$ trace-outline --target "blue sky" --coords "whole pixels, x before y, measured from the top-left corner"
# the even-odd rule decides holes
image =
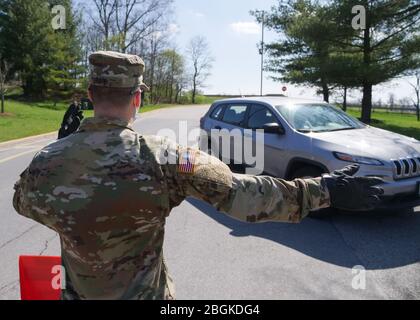
[[[260,9],[268,10],[271,6],[276,4],[277,0],[175,0],[175,17],[173,29],[176,31],[174,39],[180,49],[185,48],[189,40],[196,35],[205,36],[209,43],[212,55],[215,59],[211,77],[207,80],[208,86],[203,90],[207,93],[246,94],[259,94],[260,80],[260,56],[257,49],[257,44],[261,38],[261,27],[255,24],[254,18],[249,14],[249,10]],[[412,90],[403,78],[374,88],[374,102],[381,98],[383,102],[387,102],[391,92],[395,94],[397,99],[413,96]],[[318,97],[313,89],[275,82],[265,77],[264,82],[264,93],[280,93],[283,85],[288,86],[288,96],[312,98]],[[277,35],[271,32],[266,32],[266,38],[268,42],[276,39]],[[349,96],[353,100],[361,97],[358,90],[353,90]]]
[[[196,35],[205,36],[209,43],[212,55],[215,59],[212,75],[209,79],[208,86],[205,91],[209,93],[244,94],[258,94],[260,90],[260,56],[256,45],[261,41],[261,27],[256,24],[249,11],[255,9],[269,9],[276,1],[270,0],[176,0],[175,5],[176,18],[175,23],[180,27],[176,39],[181,48],[185,48],[190,38]],[[281,88],[281,84],[270,83],[270,89],[268,86],[266,92]],[[268,33],[266,39],[273,40],[275,35]]]
[[[269,10],[272,6],[277,4],[279,0],[174,0],[174,16],[170,29],[173,33],[173,40],[180,51],[184,52],[189,40],[196,35],[204,36],[209,43],[212,55],[215,60],[211,75],[207,82],[207,86],[203,91],[208,94],[230,94],[239,95],[260,94],[260,56],[256,45],[261,41],[261,27],[255,23],[254,18],[249,14],[249,10]],[[414,92],[405,79],[399,79],[374,88],[373,100],[377,102],[380,98],[384,104],[389,100],[389,96],[392,92],[397,100],[404,98],[413,98]],[[264,94],[273,93],[280,93],[283,86],[288,88],[287,94],[292,97],[315,98],[321,99],[321,95],[316,95],[315,89],[311,88],[276,82],[270,80],[267,73],[264,80]],[[360,90],[352,90],[349,94],[349,99],[355,101],[361,101]],[[278,36],[274,33],[266,30],[266,42],[274,41]],[[77,3],[87,3],[80,0],[73,0]]]

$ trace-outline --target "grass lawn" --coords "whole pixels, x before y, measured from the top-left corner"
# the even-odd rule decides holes
[[[61,103],[55,104],[46,102],[38,103],[27,103],[7,100],[5,107],[6,115],[0,115],[0,142],[56,131],[58,130],[68,104]],[[415,115],[375,111],[372,115],[372,126],[378,127],[405,135],[420,140],[420,122],[417,121]],[[159,109],[176,106],[176,105],[163,104],[159,105],[150,105],[144,106],[141,112],[148,112]],[[355,117],[360,117],[360,110],[356,109],[349,109],[348,113]],[[215,99],[202,99],[206,101],[199,102],[211,104]],[[89,117],[93,115],[93,111],[85,111],[85,116]]]
[[[40,107],[35,104],[30,104],[12,101],[6,101],[5,106],[6,115],[0,115],[0,142],[46,133],[58,130],[62,120],[65,110],[56,110],[49,108]]]
[[[420,122],[418,122],[415,115],[407,114],[394,113],[381,111],[374,111],[372,114],[372,126],[402,134],[407,136],[417,138],[415,139],[420,140]],[[361,114],[360,113],[360,109],[351,109],[347,112],[353,116],[359,118]]]
[[[56,105],[55,107],[53,103],[26,103],[8,100],[10,101],[6,101],[5,107],[6,115],[0,115],[0,142],[3,142],[16,139],[57,131],[61,124],[67,105],[62,103]],[[164,104],[160,105],[156,105],[144,106],[141,112],[148,112],[162,108],[172,107],[175,105]],[[93,111],[84,111],[85,117],[89,117],[93,116]]]

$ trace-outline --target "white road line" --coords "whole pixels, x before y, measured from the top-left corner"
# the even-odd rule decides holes
[[[0,159],[0,164],[4,163],[8,161],[10,161],[25,155],[31,153],[38,151],[40,149],[36,148],[38,149],[32,149],[15,155],[8,157],[4,159]]]
[[[15,155],[8,157],[4,159],[0,159],[0,164],[10,161],[30,153],[34,152],[39,151],[39,148],[35,149],[32,149]],[[198,148],[198,144],[196,144],[191,147],[193,148]]]
[[[13,150],[26,149],[32,148],[30,149],[32,149],[36,147],[40,147],[41,148],[50,143],[54,142],[56,140],[50,139],[44,139],[46,140],[42,140],[31,142],[33,143],[20,144],[6,148],[0,148],[0,152],[5,152]]]
[[[5,149],[0,150],[0,152],[5,152],[16,151],[34,149],[34,147],[39,147],[36,145],[33,145],[29,146],[16,146],[11,148]]]
[[[29,142],[33,140],[38,141],[40,141],[44,139],[49,139],[51,135],[51,138],[56,135],[58,134],[58,130],[57,132],[52,132],[44,134],[33,136],[23,138],[19,139],[11,140],[3,142],[0,143],[0,147],[17,144],[24,142]]]

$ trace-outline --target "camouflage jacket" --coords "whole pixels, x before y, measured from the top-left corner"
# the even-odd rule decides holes
[[[231,217],[247,222],[281,221],[286,222],[300,222],[311,210],[330,206],[329,194],[321,179],[297,180],[290,182],[274,178],[232,174],[229,168],[219,160],[197,150],[183,148],[165,138],[138,135],[126,122],[101,118],[91,118],[84,121],[77,133],[53,143],[38,152],[15,186],[14,206],[17,212],[54,230],[60,235],[63,265],[66,272],[66,288],[62,293],[62,299],[175,299],[173,286],[164,261],[162,249],[165,229],[165,221],[172,209],[189,196],[204,200]]]

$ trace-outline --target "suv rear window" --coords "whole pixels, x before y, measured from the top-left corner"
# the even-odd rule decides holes
[[[226,110],[224,113],[223,120],[225,122],[233,124],[239,124],[243,122],[245,118],[247,107],[246,105],[230,105]]]

